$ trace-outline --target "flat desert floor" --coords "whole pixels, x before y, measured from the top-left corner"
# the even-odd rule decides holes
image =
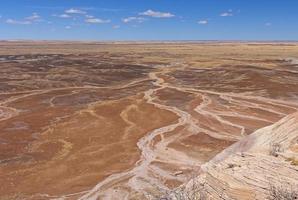
[[[298,110],[298,43],[238,43],[234,42],[186,43],[157,43],[41,42],[11,42],[1,41],[0,46],[0,200],[17,199],[39,200],[56,199],[148,199],[179,186],[198,174],[202,165],[235,142],[261,128],[275,123]]]

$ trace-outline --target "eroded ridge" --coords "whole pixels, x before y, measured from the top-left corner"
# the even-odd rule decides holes
[[[187,140],[194,138],[200,139],[206,137],[217,142],[223,140],[227,142],[223,146],[238,140],[257,128],[271,124],[290,113],[297,110],[297,105],[281,101],[272,101],[267,98],[253,97],[249,95],[232,94],[186,88],[179,86],[174,86],[167,84],[161,76],[170,71],[162,68],[161,72],[152,72],[148,75],[155,82],[153,83],[157,88],[146,91],[144,97],[148,103],[152,104],[161,109],[168,110],[180,117],[177,123],[165,126],[155,130],[149,133],[138,142],[138,146],[142,154],[141,159],[136,163],[136,167],[127,172],[113,175],[101,182],[87,194],[80,199],[122,199],[141,198],[153,198],[155,193],[170,190],[172,183],[182,183],[191,177],[189,173],[205,161],[205,160],[189,154],[191,144],[187,144]],[[157,101],[158,97],[165,91],[175,93],[184,93],[189,94],[193,97],[193,101],[199,99],[199,103],[190,108],[178,108],[182,105],[174,105],[168,102]],[[258,112],[250,113],[250,109]],[[199,145],[198,150],[201,150]],[[167,66],[170,68],[174,66]]]
[[[69,45],[57,50],[57,43],[42,53],[24,54],[27,50],[16,44],[15,53],[0,55],[0,90],[0,155],[1,197],[11,199],[149,199],[171,190],[188,181],[202,171],[201,167],[229,146],[261,128],[268,126],[297,111],[298,83],[296,63],[292,61],[297,53],[295,46],[284,46],[282,50],[276,45],[264,46],[259,50],[260,45],[230,44],[213,45],[203,44],[143,44],[139,45],[117,44],[81,44],[72,50]],[[234,57],[235,49],[243,54]],[[80,53],[78,47],[86,49]]]
[[[296,190],[298,184],[297,163],[296,165],[297,153],[298,123],[298,111],[282,119],[274,124],[258,130],[225,150],[210,161],[202,166],[202,170],[200,175],[196,180],[199,185],[202,186],[207,198],[216,199],[243,199],[243,197],[248,200],[259,199],[265,199],[269,197],[273,186],[278,188],[281,187],[290,191],[291,189]],[[276,152],[276,155],[272,154],[272,145],[278,145],[280,149]]]

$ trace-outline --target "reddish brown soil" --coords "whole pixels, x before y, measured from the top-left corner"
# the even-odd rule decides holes
[[[138,194],[144,195],[144,191],[155,192],[161,186],[172,188],[188,180],[197,168],[236,141],[258,129],[271,124],[285,116],[296,111],[298,107],[298,67],[287,62],[286,58],[298,55],[297,45],[223,44],[157,44],[49,43],[0,42],[0,199],[48,199],[62,197],[76,199],[83,196],[88,197],[120,199],[128,192],[129,197],[138,199]],[[94,187],[103,183],[101,187]],[[115,175],[115,180],[110,175]]]

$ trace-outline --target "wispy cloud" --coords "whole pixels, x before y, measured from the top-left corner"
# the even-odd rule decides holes
[[[119,29],[120,27],[120,25],[115,25],[111,28],[115,29]]]
[[[78,9],[70,8],[70,9],[63,11],[67,14],[86,14],[86,11]]]
[[[94,16],[90,15],[85,15],[86,18],[94,18]]]
[[[146,18],[140,17],[126,17],[128,18],[123,18],[122,21],[123,23],[127,23],[134,22],[141,23],[146,20],[144,19]]]
[[[25,18],[25,20],[34,21],[38,21],[42,18],[36,13],[33,13],[32,15]]]
[[[230,9],[226,12],[224,12],[219,15],[222,17],[229,17],[233,16],[233,11],[234,10]]]
[[[199,19],[198,24],[204,25],[208,24],[208,20],[200,20]]]
[[[144,12],[139,13],[139,15],[147,16],[157,18],[170,18],[175,17],[175,15],[169,12],[164,12],[154,11],[150,9]]]
[[[266,24],[265,22],[265,26],[272,26],[272,23],[271,22],[267,22]]]
[[[57,15],[53,15],[61,18],[69,18],[73,17],[69,15],[64,13],[65,14]]]
[[[28,25],[33,24],[33,23],[42,21],[41,17],[36,13],[32,13],[32,15],[24,18],[24,19],[21,20],[11,19],[10,18],[5,21],[5,23],[9,24],[20,25]]]
[[[65,26],[65,29],[71,29],[71,26]]]
[[[87,23],[96,24],[100,24],[109,23],[112,21],[108,19],[106,20],[98,18],[86,18],[85,21]]]
[[[29,25],[33,23],[31,21],[21,20],[7,19],[5,22],[8,24],[23,25]]]
[[[77,15],[82,15],[89,16],[85,10],[79,9],[72,8],[65,10],[64,13],[60,14],[55,14],[51,15],[53,16],[61,18],[73,18],[74,20],[76,14]]]

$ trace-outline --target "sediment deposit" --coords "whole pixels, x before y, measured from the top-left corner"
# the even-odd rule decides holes
[[[235,187],[217,186],[219,189],[230,190],[234,197],[248,193],[255,182],[248,181],[245,172],[255,175],[260,173],[257,162],[266,163],[259,167],[267,173],[274,162],[274,168],[282,167],[281,173],[294,173],[293,178],[297,175],[297,167],[290,164],[286,159],[291,159],[296,152],[294,127],[298,105],[298,65],[294,62],[298,54],[298,44],[291,43],[133,43],[8,42],[0,42],[0,57],[0,186],[1,199],[137,199],[152,198],[186,183],[191,179],[201,174],[198,180],[214,179],[224,185],[235,183]],[[265,153],[269,141],[288,132],[290,136],[286,142],[284,160],[280,157],[272,159]],[[254,143],[243,150],[248,156],[242,157],[236,153],[221,160],[226,151],[235,148],[242,140]],[[236,163],[244,167],[235,168],[232,176],[229,169],[219,174],[220,170],[230,163]],[[208,192],[215,194],[210,185]],[[237,188],[240,181],[246,183]],[[264,177],[257,184],[262,184]],[[257,171],[245,170],[253,168]]]

